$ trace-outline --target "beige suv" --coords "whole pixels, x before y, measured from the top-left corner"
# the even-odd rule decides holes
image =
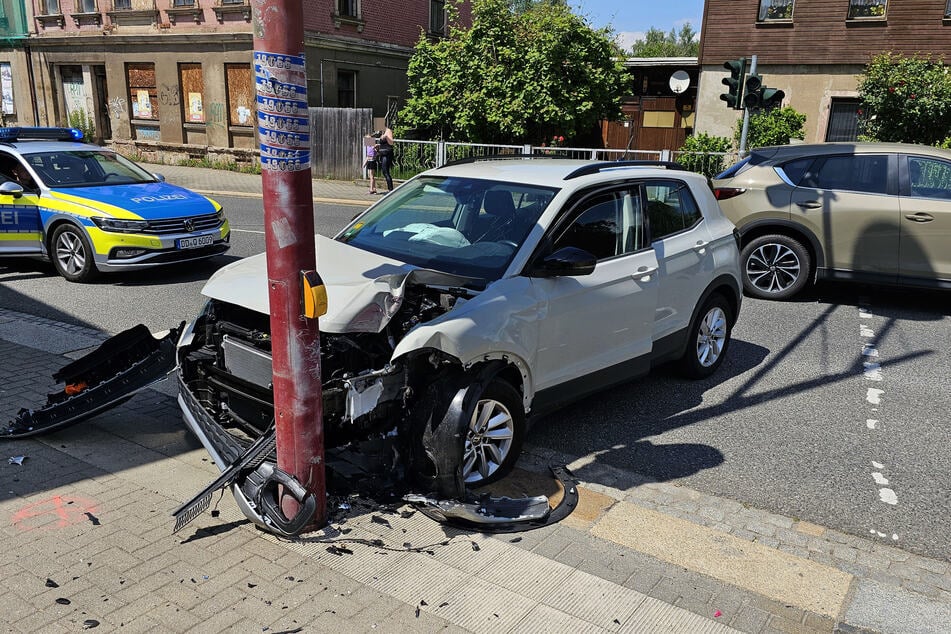
[[[873,143],[828,143],[791,145],[760,148],[713,180],[715,192],[725,216],[735,223],[742,236],[741,264],[745,292],[752,297],[786,300],[799,292],[811,281],[821,278],[951,289],[951,151],[918,145]]]

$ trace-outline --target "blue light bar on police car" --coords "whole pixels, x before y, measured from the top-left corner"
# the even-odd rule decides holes
[[[58,127],[4,127],[0,129],[0,142],[12,142],[28,140],[69,141],[81,141],[84,137],[82,130],[76,128]]]

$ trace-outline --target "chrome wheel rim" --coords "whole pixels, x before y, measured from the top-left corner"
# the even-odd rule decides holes
[[[719,307],[715,307],[708,311],[701,322],[697,338],[697,359],[701,366],[710,367],[720,358],[727,338],[727,321],[725,312]]]
[[[763,292],[770,293],[781,292],[791,287],[799,278],[801,271],[801,263],[795,252],[785,245],[777,243],[769,243],[759,247],[752,252],[747,260],[746,267],[746,273],[752,285]]]
[[[492,399],[485,399],[478,402],[470,420],[465,444],[463,460],[463,476],[466,483],[478,482],[492,476],[500,467],[508,456],[514,439],[515,423],[511,414],[504,404]]]
[[[66,272],[71,275],[75,275],[84,268],[86,261],[85,249],[79,236],[69,231],[65,231],[58,236],[56,247],[56,257],[62,268]]]

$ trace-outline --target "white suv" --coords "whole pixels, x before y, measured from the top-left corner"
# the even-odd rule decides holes
[[[707,179],[669,164],[631,162],[601,163],[521,156],[448,165],[417,176],[361,214],[333,239],[317,236],[317,270],[327,287],[329,312],[319,320],[324,423],[327,447],[362,447],[365,453],[382,453],[381,464],[394,465],[415,484],[445,497],[460,497],[467,486],[486,483],[504,475],[515,463],[530,420],[567,402],[644,374],[657,363],[675,360],[690,377],[707,377],[722,363],[742,298],[735,227],[722,215]],[[222,468],[233,462],[250,442],[267,430],[273,416],[266,262],[262,253],[218,270],[202,291],[210,300],[198,318],[185,329],[179,344],[180,402],[187,422]]]

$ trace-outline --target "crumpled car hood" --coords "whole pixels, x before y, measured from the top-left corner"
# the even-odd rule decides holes
[[[400,307],[406,288],[415,284],[447,286],[461,286],[473,279],[421,268],[360,249],[318,234],[315,238],[317,257],[317,271],[326,286],[328,301],[328,313],[319,318],[320,331],[331,333],[362,332],[380,332]],[[269,314],[266,255],[259,253],[221,268],[211,277],[202,290],[202,294],[208,297],[244,307],[265,314]]]

